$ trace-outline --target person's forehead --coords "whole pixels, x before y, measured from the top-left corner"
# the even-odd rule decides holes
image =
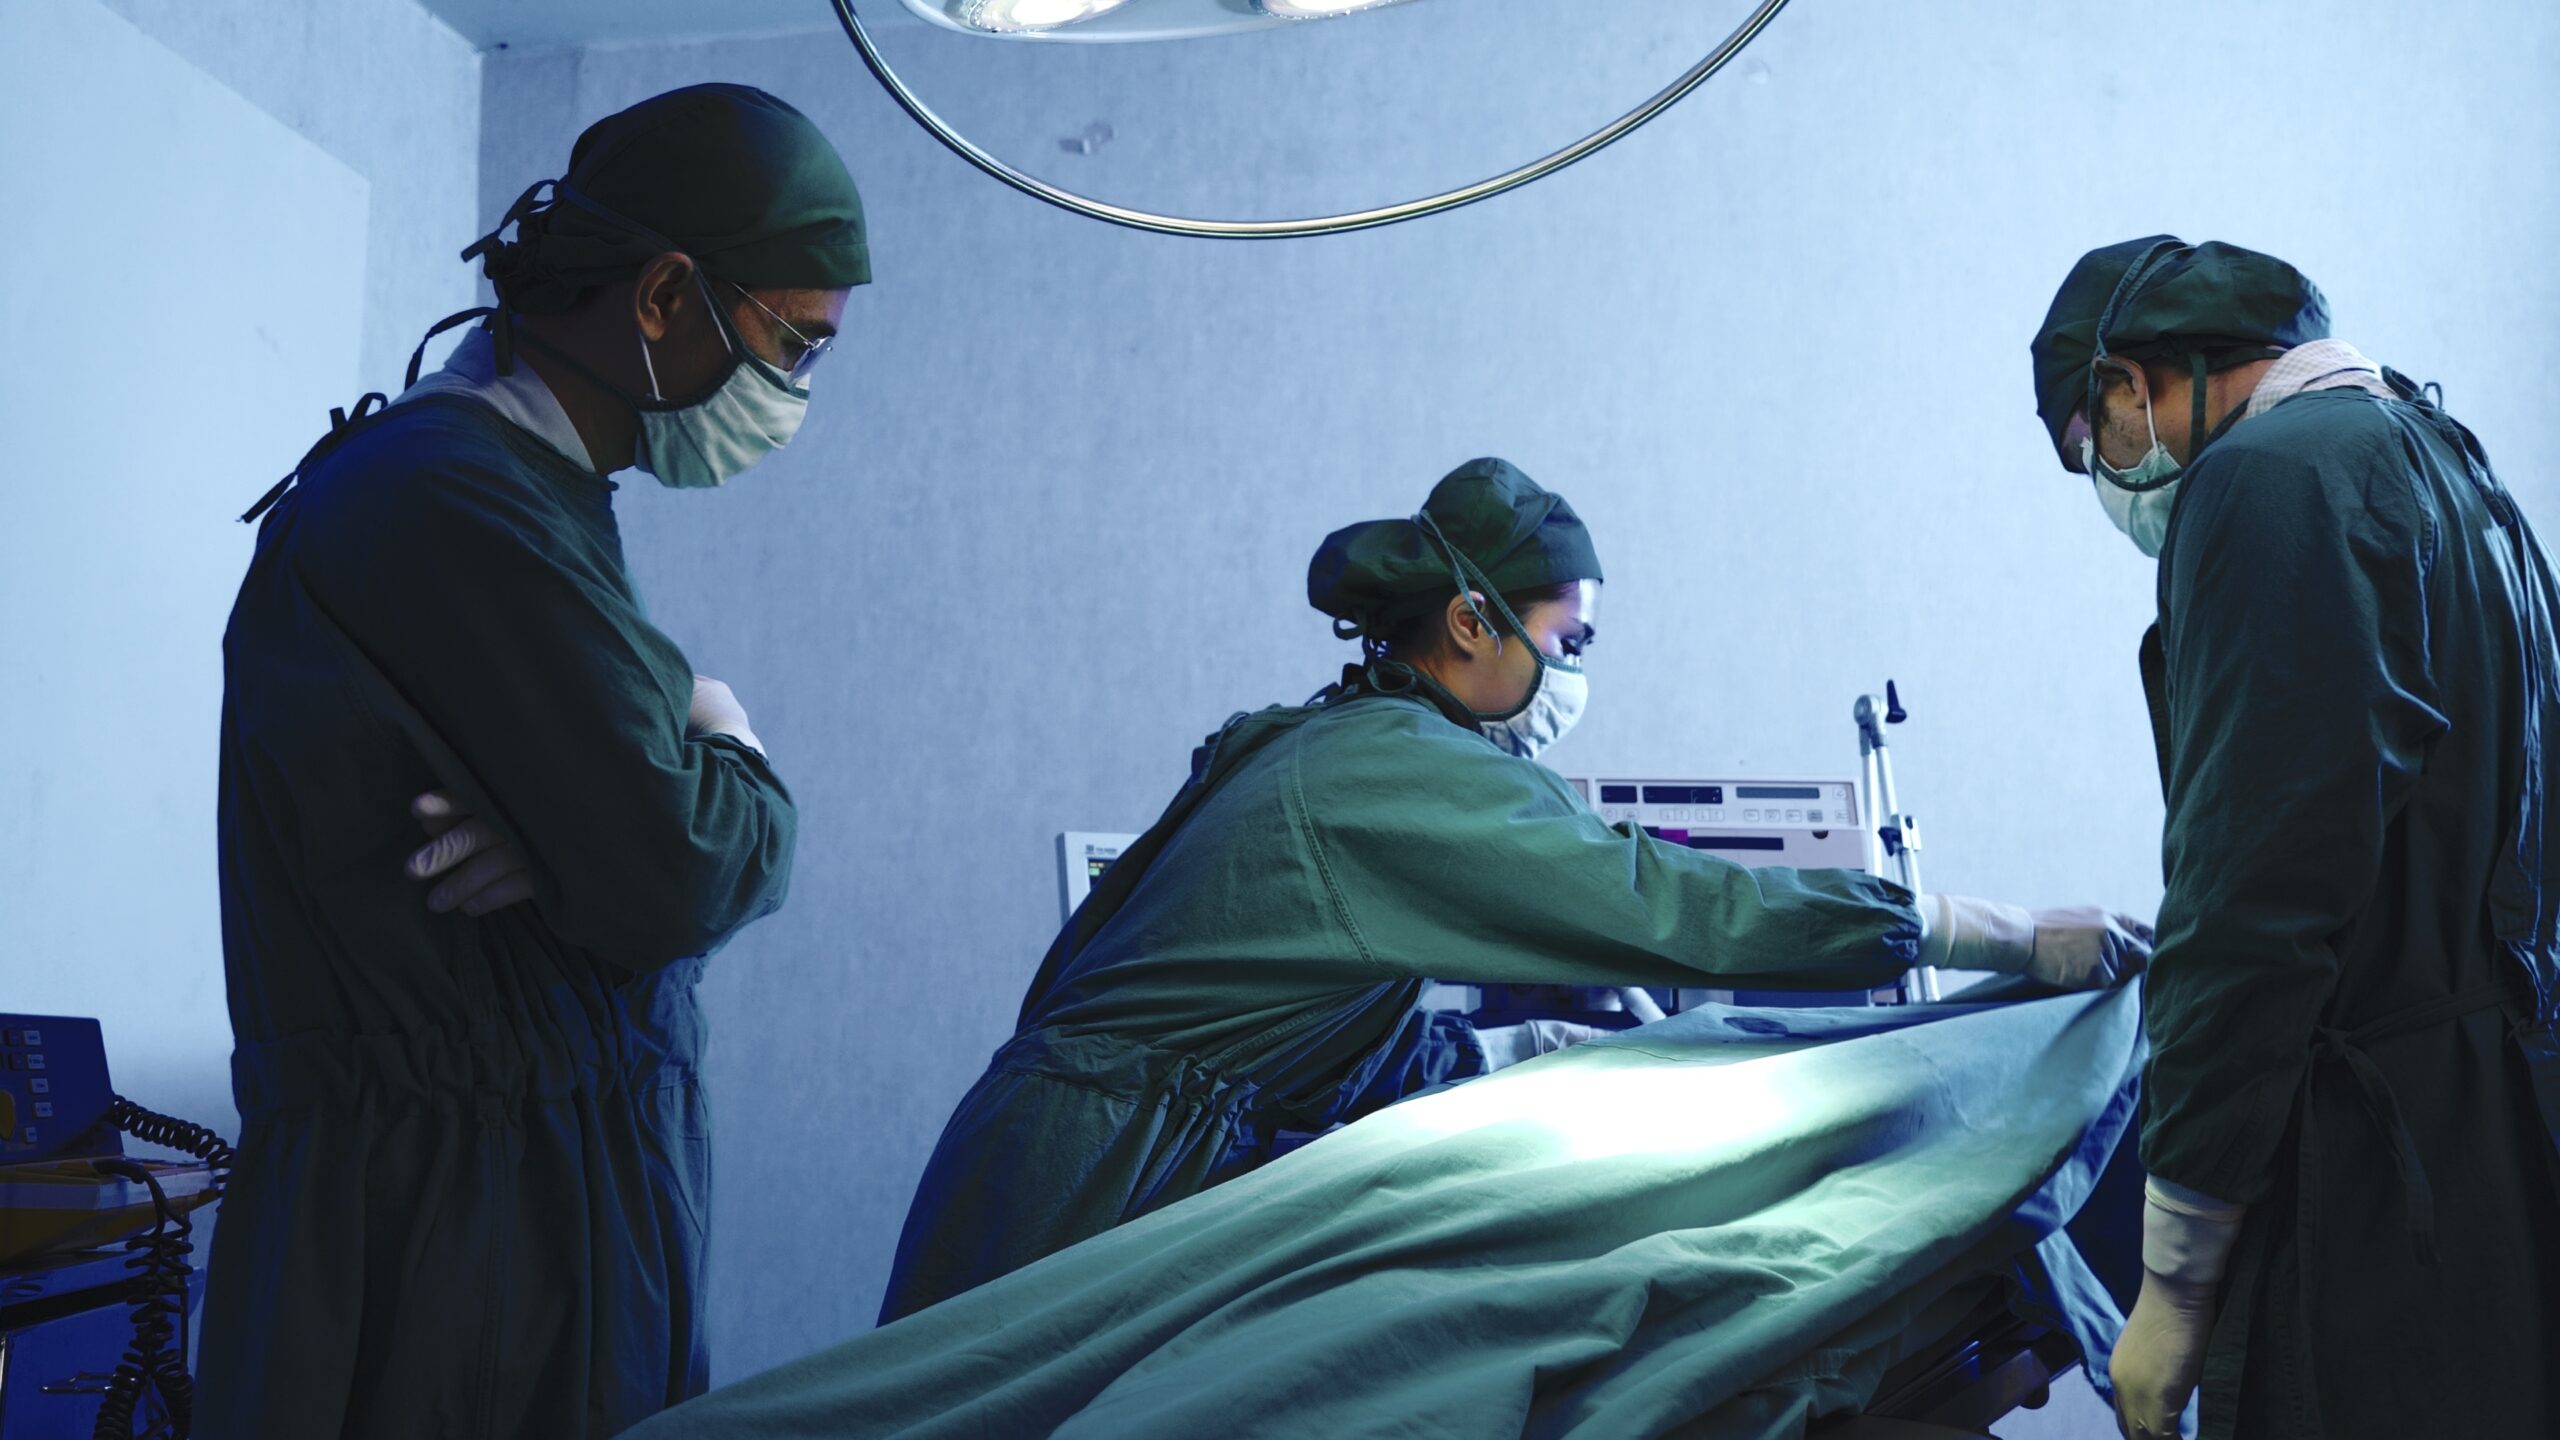
[[[1601,587],[1599,582],[1586,579],[1577,583],[1572,596],[1567,599],[1563,609],[1572,621],[1588,626],[1594,621]]]

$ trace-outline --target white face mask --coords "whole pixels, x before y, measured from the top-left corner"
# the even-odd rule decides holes
[[[1565,736],[1582,717],[1588,702],[1588,679],[1580,666],[1541,653],[1532,648],[1540,665],[1529,695],[1518,709],[1500,718],[1477,717],[1479,731],[1505,752],[1530,760]]]
[[[671,488],[717,487],[791,441],[805,416],[809,395],[805,385],[796,389],[774,368],[751,356],[738,365],[719,389],[700,403],[678,409],[639,410],[640,428],[634,464]]]
[[[723,322],[713,323],[737,362],[721,385],[707,398],[690,406],[668,407],[659,391],[647,336],[639,337],[655,407],[637,407],[640,428],[633,463],[670,488],[715,488],[789,442],[805,418],[809,396],[806,378],[796,387],[788,376],[751,353],[743,354]],[[705,303],[718,313],[706,280],[701,282]]]
[[[2137,492],[2125,490],[2102,479],[2092,478],[2097,498],[2111,521],[2145,556],[2156,559],[2161,555],[2180,482],[2174,481],[2158,489]]]
[[[2180,482],[2181,465],[2158,438],[2148,395],[2145,399],[2146,423],[2151,435],[2151,446],[2140,461],[2128,469],[2118,469],[2102,459],[2094,436],[2082,440],[2082,459],[2101,506],[2115,525],[2150,559],[2160,557]]]

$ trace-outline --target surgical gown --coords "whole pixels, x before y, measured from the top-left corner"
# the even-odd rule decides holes
[[[2155,698],[2168,765],[2167,890],[2149,984],[2146,1167],[2155,1175],[2249,1206],[2204,1375],[2204,1435],[2279,1440],[2350,1436],[2560,1436],[2560,1191],[2525,1057],[2508,1032],[2550,1019],[2560,912],[2548,777],[2560,772],[2560,652],[2553,647],[2553,576],[2519,513],[2461,429],[2435,408],[2347,389],[2300,394],[2228,431],[2188,471],[2162,556]]]
[[[1888,982],[1914,962],[1922,934],[1904,894],[1857,872],[1752,869],[1600,819],[1552,770],[1505,754],[1419,696],[1366,693],[1238,718],[1195,757],[1194,776],[1161,820],[1107,872],[1041,967],[1017,1030],[959,1104],[927,1166],[901,1239],[882,1315],[885,1323],[1246,1171],[1272,1156],[1284,1133],[1320,1131],[1431,1083],[1482,1068],[1464,1024],[1415,1008],[1424,976],[1476,982],[1854,988]]]
[[[710,1162],[694,986],[706,953],[781,902],[793,854],[794,808],[762,756],[728,739],[686,735],[691,667],[643,615],[623,560],[607,483],[470,399],[437,396],[404,404],[346,434],[266,519],[225,638],[219,855],[241,1150],[211,1259],[198,1433],[212,1440],[297,1440],[301,1437],[606,1436],[706,1387],[701,1305]],[[534,861],[537,898],[481,917],[431,914],[402,860],[424,841],[407,803],[438,785],[507,827]]]

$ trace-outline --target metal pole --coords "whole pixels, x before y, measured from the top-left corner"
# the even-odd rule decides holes
[[[1879,874],[1886,859],[1893,861],[1900,882],[1918,906],[1924,894],[1917,851],[1922,847],[1915,819],[1901,809],[1884,727],[1906,719],[1890,681],[1886,698],[1867,694],[1858,700],[1854,713],[1860,731],[1862,760],[1870,789],[1871,851],[1877,854]],[[1907,1003],[1934,1003],[1943,997],[1936,968],[1921,965],[1904,972],[1904,997]]]

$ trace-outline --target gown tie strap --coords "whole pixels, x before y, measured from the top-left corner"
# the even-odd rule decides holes
[[[2364,1109],[2381,1136],[2398,1172],[2409,1233],[2422,1264],[2435,1265],[2438,1259],[2432,1189],[2391,1084],[2366,1048],[2378,1042],[2441,1025],[2468,1015],[2507,1004],[2511,997],[2502,983],[2474,987],[2399,1010],[2351,1030],[2322,1025],[2315,1030],[2314,1060],[2344,1062],[2357,1084]]]
[[[331,408],[331,429],[305,453],[300,461],[238,518],[242,524],[253,524],[275,506],[296,483],[300,476],[352,429],[359,427],[388,409],[390,404],[381,392],[370,392],[359,399],[352,413],[342,407]]]

